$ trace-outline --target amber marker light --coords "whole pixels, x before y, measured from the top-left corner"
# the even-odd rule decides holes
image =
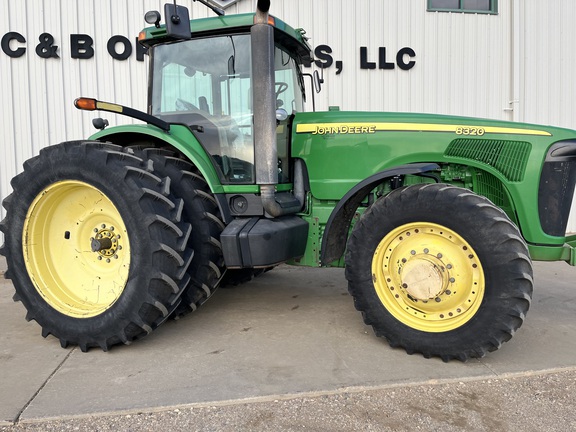
[[[275,19],[272,15],[268,15],[268,19],[267,24],[268,24],[275,27],[276,25]],[[256,23],[256,15],[254,18],[254,23]]]
[[[142,41],[146,39],[146,32],[144,31],[140,31],[138,37],[138,41]]]
[[[77,98],[74,102],[74,104],[78,109],[92,111],[97,109],[97,99],[87,98],[80,97],[82,98]]]

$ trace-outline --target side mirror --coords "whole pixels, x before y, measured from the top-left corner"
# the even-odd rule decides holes
[[[323,72],[323,68],[322,70],[322,77],[318,72],[318,70],[314,70],[313,75],[313,80],[314,86],[316,93],[320,93],[323,82],[324,84]]]
[[[167,35],[179,39],[191,39],[191,34],[189,12],[187,8],[183,6],[172,4],[165,4],[164,9],[164,13],[166,21],[166,27]]]

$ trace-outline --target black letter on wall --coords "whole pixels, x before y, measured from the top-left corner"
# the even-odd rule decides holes
[[[14,50],[10,49],[10,43],[13,39],[20,43],[25,43],[26,41],[24,37],[20,34],[16,32],[8,32],[2,37],[1,44],[1,48],[6,55],[13,58],[17,58],[22,56],[25,54],[26,48],[20,47]]]
[[[94,57],[93,40],[89,35],[83,34],[70,34],[71,53],[71,57],[78,59],[88,59]]]
[[[320,68],[329,68],[333,63],[333,59],[331,55],[332,51],[331,47],[327,45],[320,45],[316,47],[314,52],[315,58],[316,56],[318,60],[315,61],[316,66]]]
[[[135,39],[136,43],[136,57],[137,61],[144,61],[144,55],[147,54],[148,48],[144,46],[138,42],[138,38]]]
[[[361,47],[360,50],[360,65],[361,69],[375,69],[376,67],[376,63],[367,61],[368,54],[367,53],[367,47]]]
[[[59,46],[53,45],[54,39],[52,35],[48,33],[42,33],[39,37],[39,43],[36,47],[36,52],[39,57],[47,59],[48,58],[59,58],[57,52]]]
[[[415,51],[411,48],[409,47],[405,47],[398,51],[396,61],[400,69],[405,70],[409,70],[414,67],[415,63],[416,62],[412,60],[408,62],[409,63],[404,62],[404,56],[407,55],[412,58],[416,56],[416,55]]]
[[[107,45],[107,49],[109,53],[114,59],[121,60],[125,60],[129,58],[132,53],[132,46],[130,40],[123,36],[115,35],[110,38]],[[120,43],[124,46],[124,50],[121,54],[116,51],[116,44]]]
[[[379,47],[379,68],[382,69],[387,70],[391,70],[395,68],[395,67],[394,63],[387,62],[386,55],[386,47]]]

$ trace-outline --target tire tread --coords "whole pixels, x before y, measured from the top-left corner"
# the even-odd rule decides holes
[[[532,267],[526,243],[516,227],[501,209],[497,207],[486,198],[470,191],[452,185],[428,183],[396,189],[370,206],[354,227],[348,242],[345,273],[356,309],[361,311],[365,323],[373,327],[375,334],[386,339],[391,346],[404,348],[408,354],[420,353],[426,358],[439,357],[445,362],[454,359],[465,361],[470,358],[479,358],[501,347],[503,343],[511,339],[516,330],[522,325],[530,305],[533,287]],[[376,226],[388,224],[380,230],[388,230],[411,221],[403,213],[431,215],[419,219],[447,220],[451,217],[439,215],[441,208],[456,208],[461,220],[472,218],[484,221],[483,229],[494,237],[490,270],[502,276],[504,293],[497,293],[493,287],[486,287],[492,293],[490,300],[485,297],[477,316],[484,317],[473,335],[466,329],[454,329],[446,340],[452,340],[455,334],[462,334],[461,342],[449,346],[431,342],[442,340],[443,335],[420,332],[402,324],[390,315],[375,295],[370,268],[373,252],[367,244],[367,239],[376,236],[373,232]],[[480,313],[483,307],[491,308],[497,318],[490,324],[491,317],[484,312]],[[473,226],[472,222],[468,221],[468,226]]]

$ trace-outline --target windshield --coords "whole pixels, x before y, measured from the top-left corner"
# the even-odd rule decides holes
[[[250,184],[255,182],[254,163],[253,123],[250,35],[229,35],[198,39],[156,46],[152,54],[152,79],[153,85],[150,96],[151,114],[171,123],[182,123],[191,127],[195,136],[215,161],[223,183]],[[276,81],[275,90],[278,109],[282,108],[291,114],[302,110],[302,79],[297,65],[293,58],[280,48],[276,48],[275,55]],[[287,166],[288,148],[288,138],[283,135],[278,135],[279,166]],[[289,181],[289,174],[280,172],[280,182]]]

